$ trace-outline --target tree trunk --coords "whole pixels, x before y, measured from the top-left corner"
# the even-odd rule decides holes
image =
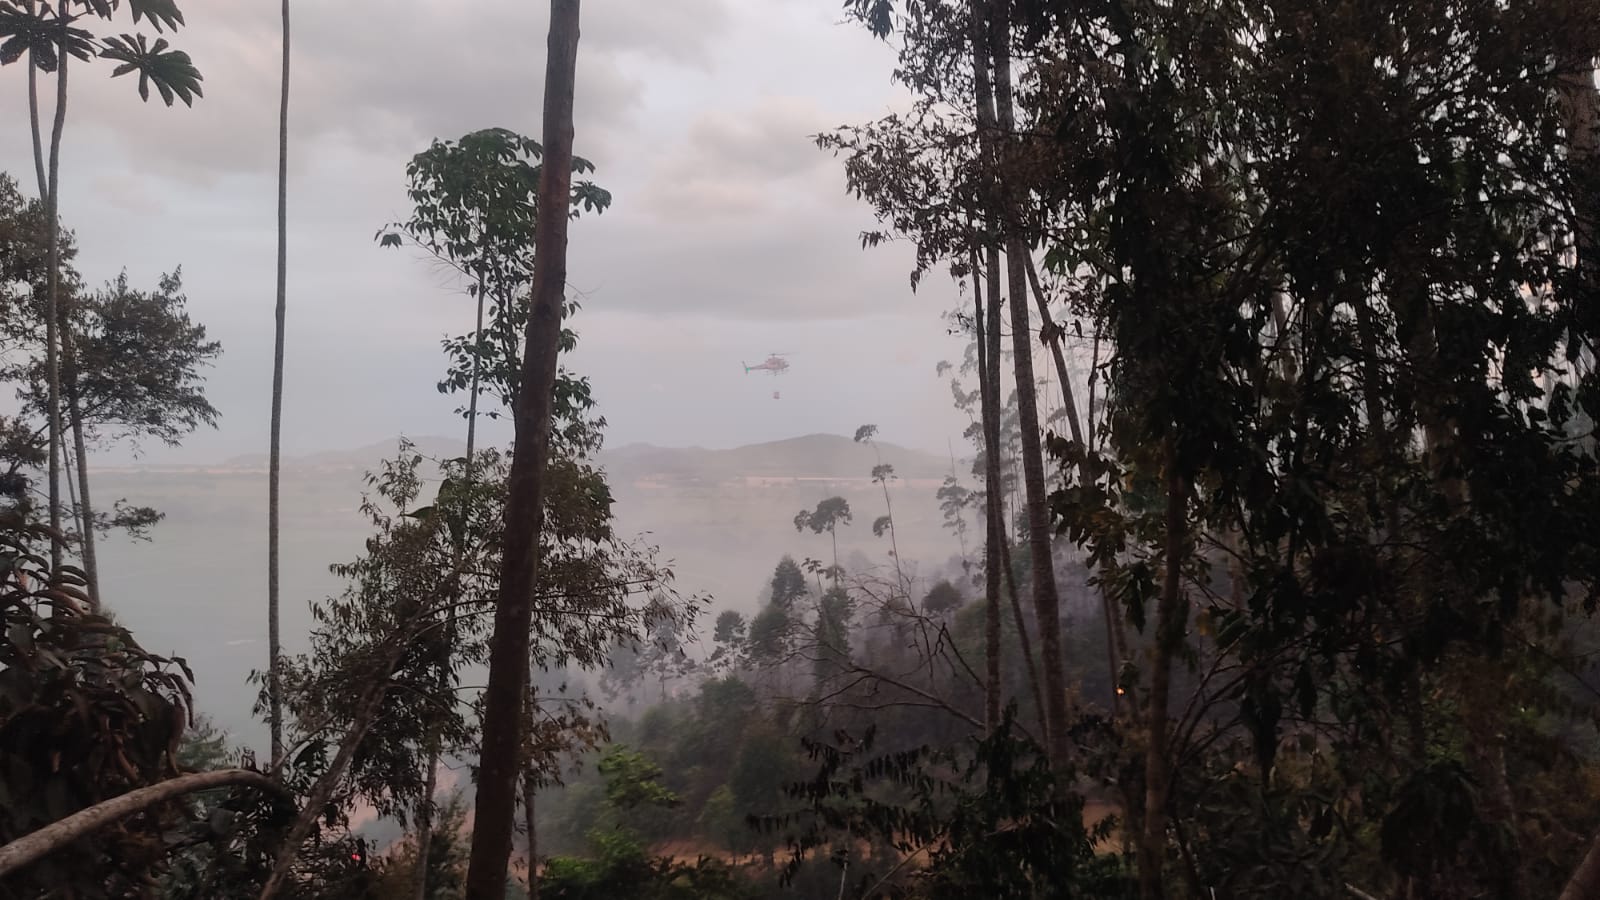
[[[1167,504],[1165,530],[1165,568],[1163,588],[1158,607],[1149,692],[1146,708],[1147,736],[1145,775],[1145,799],[1137,857],[1141,900],[1165,900],[1163,873],[1166,845],[1167,802],[1171,774],[1167,744],[1168,708],[1172,662],[1182,641],[1184,617],[1180,615],[1183,598],[1181,587],[1181,570],[1187,543],[1187,515],[1184,482],[1178,470],[1174,438],[1168,437],[1166,455]]]
[[[0,878],[5,876],[67,845],[117,821],[140,812],[152,806],[192,793],[233,785],[252,786],[273,793],[283,793],[283,788],[259,772],[242,769],[227,769],[180,776],[134,790],[96,804],[28,834],[0,847]]]
[[[73,509],[72,525],[80,530],[82,529],[81,510],[78,505],[75,481],[76,461],[71,455],[64,452],[63,467],[67,492],[66,501],[69,509]]]
[[[529,768],[525,771],[523,782],[524,816],[528,839],[527,857],[528,871],[528,900],[538,900],[539,893],[538,850],[536,819],[536,798],[537,790],[531,762]]]
[[[428,753],[425,791],[417,815],[417,829],[419,857],[425,860],[432,841],[432,819],[441,751],[438,739],[434,736]],[[475,430],[481,374],[481,357],[475,352],[470,382],[464,477],[469,487],[474,481]],[[457,632],[458,604],[452,603],[447,614],[445,639],[442,645],[445,657],[440,666],[440,690],[448,687],[448,656],[452,652]],[[473,333],[475,345],[481,341],[484,306],[484,278],[480,272],[477,283],[475,328]],[[453,584],[458,580],[463,564],[464,548],[456,547],[455,552]],[[418,876],[415,900],[426,900],[426,873]]]
[[[381,707],[389,686],[389,675],[400,654],[396,653],[388,657],[378,681],[369,688],[369,692],[341,743],[332,762],[313,788],[296,820],[291,827],[280,849],[269,878],[257,900],[271,900],[284,885],[298,857],[302,845],[329,801]]]
[[[465,900],[503,900],[507,867],[511,851],[524,693],[526,688],[532,606],[540,534],[543,522],[544,474],[549,448],[565,281],[572,164],[574,84],[581,0],[552,0],[544,102],[544,155],[540,180],[531,309],[526,334],[520,391],[514,412],[516,442],[510,471],[499,595],[491,644],[471,851]]]
[[[980,274],[974,253],[974,307],[979,376],[980,411],[985,459],[985,587],[987,602],[985,609],[985,724],[991,732],[998,726],[1001,716],[1001,581],[1003,574],[1000,550],[1004,536],[1002,498],[998,467],[998,441],[992,439],[997,430],[996,411],[993,404],[982,289],[979,284]]]
[[[1030,256],[1025,258],[1027,276],[1041,320],[1041,337],[1051,350],[1061,387],[1065,412],[1072,440],[1080,445],[1084,445],[1084,435],[1062,347],[1063,330],[1053,320],[1033,260]]]
[[[888,521],[888,530],[891,540],[891,552],[895,561],[895,567],[899,588],[902,592],[908,605],[912,602],[909,582],[904,574],[900,558],[891,499],[888,487],[889,476],[885,476],[880,483],[884,494]]]
[[[1005,582],[1015,625],[1018,631],[1020,650],[1024,657],[1029,685],[1039,720],[1041,736],[1047,733],[1048,726],[1045,704],[1037,668],[1014,574],[1009,537],[1002,531],[1000,535],[1000,559],[1005,575]]]
[[[270,419],[268,539],[268,635],[269,649],[268,689],[271,759],[281,758],[283,745],[283,716],[280,685],[281,666],[280,605],[280,495],[281,437],[285,344],[287,255],[287,173],[291,35],[289,0],[282,0],[281,12],[282,46],[279,131],[278,138],[277,266],[272,394]]]
[[[68,80],[67,30],[69,21],[66,6],[62,5],[58,13],[61,31],[57,52],[57,91],[48,164],[48,193],[43,199],[46,211],[48,235],[46,324],[47,408],[49,441],[48,494],[52,572],[60,569],[64,548],[63,543],[60,494],[61,462],[64,451],[61,415],[60,364],[59,352],[61,256],[59,218],[59,183],[60,149],[65,120]]]
[[[32,146],[40,203],[47,203],[49,192],[49,185],[42,145],[42,137],[37,84],[37,63],[31,50],[27,65],[28,73],[28,90],[29,112]]]
[[[1048,726],[1047,737],[1052,763],[1064,771],[1068,749],[1065,675],[1061,644],[1060,602],[1053,565],[1053,558],[1033,364],[1027,276],[1029,248],[1019,217],[1024,195],[1017,176],[1000,179],[1007,190],[1001,220],[1005,236],[1014,367],[1030,559],[1030,579],[1039,628]],[[1006,150],[1003,161],[1009,171],[1016,146],[1009,45],[1010,29],[1007,4],[1001,1],[992,6],[991,41],[997,121]]]
[[[473,481],[476,423],[481,380],[481,355],[475,351],[469,393],[468,421],[466,443],[466,477],[469,484]],[[482,340],[484,309],[484,280],[481,273],[478,280],[474,334],[475,348]]]
[[[1090,371],[1087,381],[1087,405],[1085,416],[1091,444],[1097,449],[1101,445],[1100,432],[1096,425],[1097,407],[1096,388],[1099,376],[1101,338],[1098,324],[1096,324],[1092,342]]]
[[[1041,333],[1051,350],[1062,388],[1063,400],[1072,440],[1087,453],[1089,449],[1066,364],[1062,347],[1063,331],[1053,320],[1033,261],[1030,256],[1027,260],[1027,273],[1042,323]],[[1114,716],[1119,713],[1121,706],[1117,683],[1121,666],[1123,637],[1121,620],[1113,597],[1102,584],[1100,591],[1102,610],[1106,625],[1106,644],[1109,690],[1108,705]],[[1085,484],[1090,477],[1086,467],[1080,468]],[[1092,407],[1093,396],[1091,392],[1089,401]]]
[[[99,612],[103,604],[99,582],[94,528],[95,524],[87,467],[87,453],[78,380],[75,341],[71,332],[71,316],[63,316],[61,338],[67,413],[73,437],[79,498],[78,497],[83,560],[91,611]]]
[[[427,897],[428,859],[432,842],[432,821],[437,782],[437,774],[439,755],[438,743],[435,738],[430,747],[423,797],[415,813],[417,825],[417,866],[413,884],[415,900],[423,900]]]
[[[999,724],[1001,708],[1001,631],[1002,551],[1006,537],[1004,484],[1001,477],[1000,404],[999,252],[996,236],[997,185],[994,179],[995,112],[986,27],[986,0],[973,0],[968,4],[969,38],[974,76],[975,110],[981,154],[990,163],[985,181],[982,242],[986,265],[980,267],[975,247],[972,252],[975,322],[975,334],[978,344],[980,409],[983,434],[986,503],[985,588],[988,601],[985,624],[986,678],[986,723],[991,731]],[[987,287],[988,311],[983,308],[981,279]]]

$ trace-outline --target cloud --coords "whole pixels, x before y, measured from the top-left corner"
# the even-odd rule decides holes
[[[928,296],[910,295],[905,274],[911,262],[905,247],[861,250],[855,234],[871,221],[845,211],[794,206],[776,208],[770,215],[726,219],[685,217],[679,227],[666,231],[644,218],[581,225],[572,231],[570,280],[576,288],[590,294],[590,305],[630,310],[656,316],[673,316],[709,312],[734,318],[775,321],[838,318],[902,311],[929,304]]]
[[[785,199],[805,201],[815,196],[823,181],[816,176],[830,164],[827,156],[816,149],[810,136],[822,129],[825,116],[812,100],[768,95],[752,107],[731,113],[718,111],[705,112],[690,125],[676,149],[656,165],[651,180],[642,193],[642,206],[659,218],[677,220],[719,216],[752,217],[770,212]]]
[[[451,0],[343,0],[295,6],[292,17],[291,164],[302,171],[329,141],[346,143],[387,158],[407,158],[434,137],[451,137],[494,124],[536,134],[543,91],[544,40],[549,12],[542,4],[503,0],[464,4]],[[94,134],[115,152],[100,155],[94,164],[200,183],[231,173],[270,174],[276,162],[281,27],[273,4],[212,0],[203,6],[189,3],[189,26],[171,39],[192,56],[204,75],[205,96],[191,109],[139,102],[132,77],[110,78],[106,65],[74,70],[69,96],[68,145]],[[645,84],[663,66],[709,67],[714,42],[727,21],[723,0],[677,0],[650,4],[599,3],[586,7],[579,61],[577,111],[587,156],[603,156],[623,135],[640,105]]]
[[[878,116],[904,100],[888,80],[893,53],[854,26],[836,26],[837,3],[736,3],[731,0],[596,0],[585,5],[579,55],[578,152],[598,163],[597,180],[616,195],[614,209],[573,226],[569,281],[588,296],[576,325],[583,339],[575,365],[593,374],[618,437],[687,444],[714,433],[719,443],[854,426],[835,422],[842,396],[854,404],[848,420],[888,401],[844,382],[929,391],[928,407],[905,403],[903,429],[925,428],[936,446],[949,391],[925,374],[926,338],[943,339],[938,314],[954,300],[952,288],[933,277],[917,296],[908,291],[909,247],[859,248],[858,234],[874,225],[869,208],[845,194],[841,165],[810,142],[818,130]],[[456,427],[455,398],[438,396],[439,337],[469,328],[470,310],[451,281],[409,254],[376,247],[372,232],[408,212],[403,167],[430,140],[496,124],[538,135],[547,4],[514,0],[332,0],[294,5],[286,444],[297,452],[368,443],[400,432],[441,433]],[[79,264],[93,281],[126,268],[138,284],[182,262],[192,312],[226,348],[208,387],[225,416],[223,431],[195,436],[183,456],[216,458],[263,447],[271,368],[279,50],[276,4],[230,0],[187,0],[190,25],[175,40],[206,74],[206,97],[192,109],[139,103],[132,80],[80,69],[74,73],[63,169],[63,212],[84,250]],[[729,369],[740,356],[799,350],[807,376],[774,386]],[[32,178],[26,128],[0,130],[0,167]],[[21,69],[0,69],[0,91],[21,98]],[[823,370],[835,371],[838,384],[816,381]],[[686,383],[684,371],[715,365]]]

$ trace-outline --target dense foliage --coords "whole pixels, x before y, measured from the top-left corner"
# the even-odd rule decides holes
[[[272,789],[214,790],[143,806],[0,875],[0,897],[459,897],[521,891],[546,898],[925,897],[1564,899],[1600,892],[1600,743],[1592,614],[1600,597],[1600,237],[1600,18],[1581,0],[1058,2],[1046,0],[847,0],[845,14],[890,46],[908,110],[816,136],[881,223],[861,243],[912,242],[912,289],[946,272],[964,294],[945,319],[969,350],[937,370],[971,424],[972,468],[919,495],[901,481],[872,424],[853,435],[874,453],[864,496],[832,494],[770,524],[796,542],[751,596],[730,598],[705,636],[654,545],[618,534],[590,383],[567,369],[577,304],[563,295],[566,217],[539,206],[605,211],[612,195],[568,173],[571,109],[553,108],[545,145],[500,128],[433,143],[406,168],[413,215],[377,236],[451,267],[478,308],[473,330],[446,339],[442,393],[466,392],[467,454],[430,460],[406,443],[367,480],[369,538],[357,559],[332,567],[345,589],[317,605],[307,653],[276,660],[259,705],[289,712],[288,752],[244,773]],[[177,270],[146,292],[122,277],[96,293],[72,269],[79,247],[56,223],[57,140],[35,202],[0,175],[0,373],[19,401],[0,430],[0,853],[129,793],[226,767],[235,752],[221,735],[193,727],[184,662],[148,654],[98,606],[92,536],[115,523],[142,532],[157,513],[88,504],[87,442],[179,440],[218,419],[202,375],[221,350],[188,315]],[[26,59],[30,85],[74,59],[111,58],[170,103],[200,96],[189,57],[137,35],[98,38],[81,23],[115,18],[116,1],[0,2],[0,65]],[[896,509],[937,507],[961,553],[942,567],[902,556]],[[518,806],[520,871],[466,846],[490,830],[511,844],[504,807]],[[509,452],[475,446],[476,418],[512,412],[523,440]],[[128,13],[159,31],[184,24],[171,0],[129,0]],[[450,767],[481,783],[477,812],[439,785]],[[839,557],[840,531],[870,531],[882,554]],[[82,499],[61,503],[61,465],[77,466]]]

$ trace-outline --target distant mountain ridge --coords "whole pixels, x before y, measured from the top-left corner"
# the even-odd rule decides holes
[[[374,466],[380,461],[393,455],[399,447],[401,437],[345,450],[330,450],[300,455],[286,455],[283,460],[284,467],[303,467],[334,468],[345,467],[364,468]],[[424,455],[446,458],[464,455],[466,447],[465,443],[457,439],[431,435],[406,438]],[[222,468],[257,469],[267,467],[269,459],[266,453],[254,453],[231,457],[220,464]]]
[[[951,459],[881,441],[874,447],[841,435],[816,433],[797,437],[724,449],[697,447],[666,447],[640,442],[602,450],[598,460],[607,471],[618,477],[726,478],[731,477],[842,478],[868,477],[879,460],[894,467],[896,476],[908,479],[941,479],[951,471]],[[335,450],[285,457],[283,464],[286,469],[367,469],[396,453],[400,438],[346,450]],[[464,455],[466,445],[459,440],[437,436],[416,436],[408,439],[423,455],[444,458]],[[257,470],[267,467],[266,454],[247,454],[226,459],[219,468]],[[967,460],[956,461],[957,471],[966,471]]]
[[[867,477],[879,460],[894,467],[896,476],[919,479],[942,478],[950,472],[951,461],[947,458],[879,441],[875,448],[840,435],[818,433],[798,437],[719,450],[700,448],[668,448],[636,443],[601,452],[600,461],[610,473],[633,475],[815,477]]]

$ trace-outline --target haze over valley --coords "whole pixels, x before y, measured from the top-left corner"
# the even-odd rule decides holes
[[[890,489],[900,550],[908,569],[940,577],[959,571],[960,540],[943,522],[935,492],[954,469],[964,483],[970,481],[971,458],[941,457],[879,441],[877,450],[841,435],[817,434],[729,449],[669,448],[639,443],[604,449],[598,457],[609,478],[619,534],[652,542],[671,563],[680,593],[711,596],[710,620],[722,609],[756,612],[777,561],[785,554],[826,560],[832,553],[825,536],[797,533],[790,523],[796,511],[836,494],[850,501],[855,521],[839,529],[839,559],[852,570],[890,566],[888,537],[874,537],[871,524],[882,513],[883,495],[870,473],[880,458],[896,470]],[[250,712],[257,691],[245,678],[260,665],[263,597],[261,524],[266,517],[266,458],[250,454],[207,465],[146,465],[92,469],[107,499],[154,506],[167,515],[142,542],[115,534],[104,544],[102,569],[117,586],[105,599],[148,649],[184,655],[195,671],[198,708],[246,745],[262,746],[266,729]],[[399,450],[399,440],[286,458],[283,473],[283,613],[287,652],[303,652],[312,623],[307,604],[337,593],[344,585],[327,567],[356,558],[372,530],[359,508],[366,474]],[[455,439],[410,437],[418,453],[443,459],[462,455],[465,446]]]

